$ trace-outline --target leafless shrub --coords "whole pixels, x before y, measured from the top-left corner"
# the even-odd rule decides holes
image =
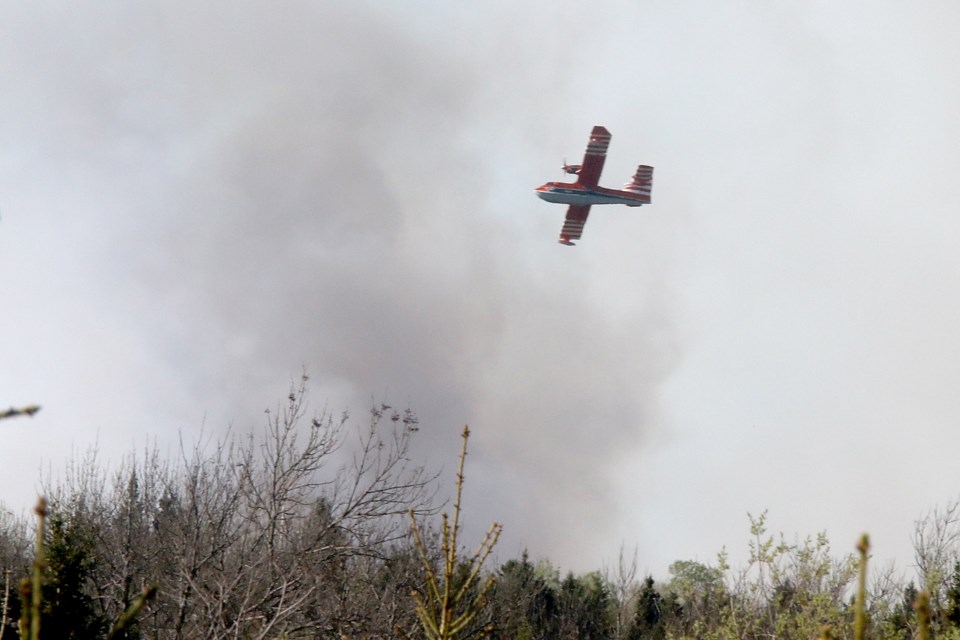
[[[144,637],[171,639],[198,638],[221,639],[391,633],[404,616],[394,591],[408,595],[414,582],[423,579],[410,541],[407,512],[432,513],[437,478],[410,460],[410,443],[418,428],[416,415],[379,404],[371,412],[368,424],[356,431],[350,426],[347,414],[307,416],[305,375],[277,410],[268,412],[264,432],[240,438],[230,434],[220,440],[181,444],[179,460],[165,463],[153,449],[127,459],[109,478],[98,465],[95,450],[68,466],[62,482],[48,488],[52,509],[83,528],[97,544],[89,587],[106,619],[116,619],[141,593],[147,579],[159,585],[156,601],[137,621]]]

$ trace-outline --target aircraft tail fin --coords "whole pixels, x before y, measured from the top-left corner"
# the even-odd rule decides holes
[[[646,165],[639,165],[639,166],[631,181],[624,186],[624,190],[644,196],[647,203],[651,202],[651,197],[654,167]]]

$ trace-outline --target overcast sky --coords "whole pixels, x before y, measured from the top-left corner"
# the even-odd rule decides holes
[[[171,452],[180,436],[255,429],[305,367],[311,374],[311,405],[362,417],[372,398],[415,409],[422,419],[418,455],[451,474],[463,423],[475,432],[467,472],[468,529],[476,539],[493,519],[504,523],[501,560],[529,551],[575,572],[596,569],[636,546],[640,567],[662,578],[674,559],[712,560],[725,545],[736,561],[745,558],[750,514],[769,509],[769,526],[792,537],[827,531],[837,553],[849,551],[862,530],[872,534],[876,556],[909,568],[912,521],[960,494],[960,210],[960,6],[953,1],[652,1],[484,3],[170,0],[154,6],[110,0],[0,2],[0,406],[42,404],[36,418],[5,421],[0,449],[0,500],[18,512],[34,500],[41,467],[58,470],[73,453],[97,446],[107,465],[154,439]],[[537,200],[532,187],[561,177],[560,162],[578,160],[596,123],[613,133],[602,184],[618,188],[642,162],[656,167],[652,207],[595,207],[577,248],[556,244],[565,208]]]

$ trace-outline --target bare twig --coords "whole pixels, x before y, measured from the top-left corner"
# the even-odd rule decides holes
[[[28,406],[20,408],[11,407],[10,409],[0,412],[0,419],[3,419],[26,415],[31,417],[39,411],[41,407],[37,405],[28,405]]]

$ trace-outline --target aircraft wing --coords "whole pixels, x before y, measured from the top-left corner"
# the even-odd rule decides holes
[[[606,153],[612,135],[602,126],[595,126],[592,130],[580,171],[578,175],[578,183],[588,187],[597,187],[604,164]]]
[[[583,228],[587,219],[590,209],[590,205],[583,206],[579,205],[571,205],[568,209],[565,221],[561,231],[559,242],[569,246],[574,246],[573,240],[577,240],[581,237]]]

